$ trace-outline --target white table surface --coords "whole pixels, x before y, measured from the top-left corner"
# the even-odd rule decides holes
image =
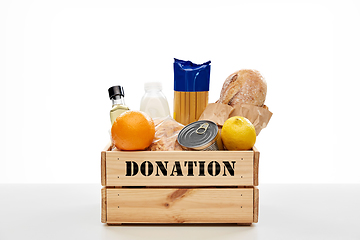
[[[264,184],[259,186],[260,194],[259,223],[249,226],[199,226],[133,225],[111,226],[101,223],[101,185],[91,184],[74,185],[66,184],[32,185],[28,184],[20,185],[0,184],[0,240],[15,239],[118,239],[157,239],[185,240],[196,239],[244,239],[248,240],[257,239],[275,240],[314,239],[324,239],[328,240],[337,239],[347,240],[352,239],[360,239],[360,185],[351,184],[331,185],[299,185],[295,184],[281,185]]]

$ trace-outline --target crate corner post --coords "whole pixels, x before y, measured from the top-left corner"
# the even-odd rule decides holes
[[[258,223],[259,209],[259,189],[256,187],[254,187],[254,198],[253,215],[253,221],[254,223]]]
[[[102,199],[101,206],[101,222],[103,223],[107,223],[107,192],[105,187],[104,186],[101,190]]]
[[[258,179],[259,179],[258,175],[259,171],[259,163],[260,153],[256,147],[254,145],[253,150],[254,158],[253,167],[254,181],[253,179],[254,183],[253,181],[254,186],[258,186],[259,182]]]

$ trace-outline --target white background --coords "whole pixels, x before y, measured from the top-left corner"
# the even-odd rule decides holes
[[[260,183],[360,183],[358,146],[359,127],[358,98],[360,51],[360,4],[356,1],[242,1],[201,1],[99,1],[64,0],[60,1],[0,1],[0,183],[100,183],[100,152],[109,140],[109,112],[111,105],[107,91],[110,86],[119,84],[124,86],[126,103],[131,109],[138,110],[143,92],[143,84],[147,81],[161,81],[172,112],[173,96],[173,57],[200,63],[211,60],[210,103],[218,99],[223,82],[232,72],[245,68],[258,69],[268,82],[268,93],[266,103],[274,114],[268,126],[258,137],[256,145],[260,152]]]

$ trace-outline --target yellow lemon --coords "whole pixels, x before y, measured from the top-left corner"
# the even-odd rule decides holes
[[[223,143],[228,150],[247,150],[251,149],[254,145],[256,140],[256,132],[254,127],[252,123],[246,118],[238,116],[234,116],[226,120],[224,124],[222,129],[221,136]]]

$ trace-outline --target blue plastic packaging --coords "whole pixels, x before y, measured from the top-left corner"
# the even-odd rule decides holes
[[[206,62],[202,64],[196,64],[189,61],[185,61],[174,58],[174,91],[187,92],[194,92],[209,91],[210,73],[210,65],[211,61]]]

